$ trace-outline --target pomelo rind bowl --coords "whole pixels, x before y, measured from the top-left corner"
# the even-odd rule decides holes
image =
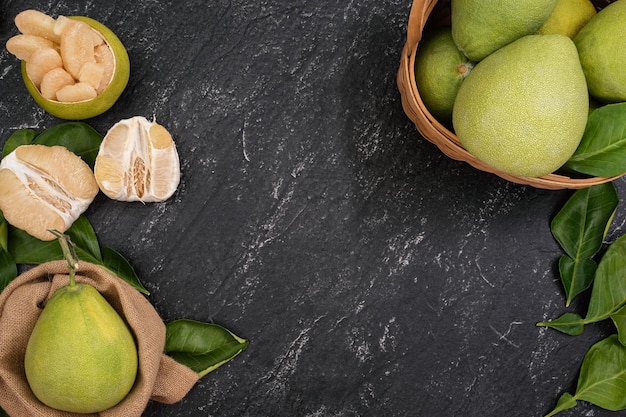
[[[85,22],[101,34],[111,50],[115,58],[115,67],[111,81],[104,91],[94,99],[76,102],[66,103],[50,100],[43,97],[38,89],[26,74],[26,61],[21,61],[21,71],[25,86],[37,104],[53,116],[67,120],[85,120],[99,115],[110,109],[122,94],[128,82],[130,75],[130,62],[128,54],[120,39],[107,27],[94,19],[83,16],[68,16],[69,18]]]
[[[418,131],[424,138],[438,147],[444,154],[452,159],[465,162],[479,170],[494,174],[508,181],[519,184],[532,186],[536,188],[552,190],[571,189],[580,189],[612,181],[625,174],[612,177],[571,177],[566,175],[554,173],[540,177],[529,177],[517,176],[504,172],[486,164],[471,154],[463,147],[455,134],[432,116],[423,103],[416,85],[414,68],[416,51],[428,22],[436,25],[440,21],[449,23],[450,14],[449,12],[450,0],[414,0],[410,12],[407,31],[407,40],[402,51],[400,64],[397,75],[397,85],[401,95],[402,107],[409,118],[415,125]],[[612,2],[609,0],[603,0],[603,5]],[[434,7],[439,3],[439,7]]]

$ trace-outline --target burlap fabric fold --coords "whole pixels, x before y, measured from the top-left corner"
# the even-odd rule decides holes
[[[139,367],[134,387],[126,398],[116,406],[91,416],[116,417],[140,417],[150,400],[170,404],[181,400],[198,380],[198,374],[163,353],[165,341],[165,325],[156,311],[146,298],[130,285],[97,265],[81,262],[76,273],[76,281],[90,284],[100,291],[117,312],[126,320],[136,339],[138,349]],[[31,391],[26,380],[23,361],[27,342],[43,306],[51,295],[59,288],[69,283],[67,261],[54,261],[37,266],[23,273],[10,283],[0,294],[0,406],[12,417],[77,417],[86,415],[57,411],[38,401]]]

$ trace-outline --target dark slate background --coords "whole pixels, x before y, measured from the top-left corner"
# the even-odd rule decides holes
[[[547,191],[513,184],[449,159],[421,137],[402,110],[396,80],[411,2],[396,0],[333,1],[329,0],[58,1],[6,0],[0,1],[0,42],[17,33],[12,18],[23,9],[35,8],[52,15],[87,15],[109,26],[128,48],[132,69],[129,85],[116,105],[106,114],[87,121],[102,134],[119,120],[141,114],[168,127],[176,141],[182,165],[181,186],[168,202],[150,204],[114,202],[100,194],[86,213],[104,246],[111,246],[128,258],[151,293],[149,298],[165,322],[183,317],[221,324],[250,341],[250,347],[237,358],[201,379],[181,402],[171,405],[149,403],[144,416],[423,416],[542,416],[552,409],[563,390],[573,391],[582,356],[593,343],[613,330],[608,322],[588,327],[583,336],[571,337],[534,326],[537,321],[553,318],[566,311],[555,262],[562,253],[551,235],[548,224],[572,191]],[[39,109],[23,87],[17,60],[2,48],[0,55],[0,143],[21,127],[43,129],[62,122]],[[622,415],[581,403],[576,409],[561,413],[562,417]],[[606,242],[622,235],[625,216],[620,208]],[[585,312],[584,296],[570,310]]]

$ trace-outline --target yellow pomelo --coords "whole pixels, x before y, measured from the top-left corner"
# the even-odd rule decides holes
[[[58,289],[47,302],[36,323],[27,346],[24,363],[28,383],[37,398],[50,407],[60,410],[79,413],[97,413],[118,404],[129,393],[135,382],[138,365],[138,357],[134,337],[121,317],[98,291],[88,284],[78,283]]]
[[[597,13],[595,7],[590,0],[558,0],[557,4],[550,16],[538,30],[537,34],[561,34],[573,38]]]
[[[479,61],[498,49],[523,36],[535,33],[551,14],[558,0],[451,0],[451,21],[453,38],[460,50],[470,59],[474,61]]]
[[[582,137],[587,121],[589,102],[585,80],[573,41],[565,35],[529,35],[519,39],[495,52],[476,65],[459,89],[453,111],[453,123],[456,134],[466,150],[485,163],[503,171],[517,176],[538,177],[551,173],[560,168],[575,151]]]
[[[470,72],[474,64],[458,50],[453,40],[450,28],[443,28],[426,34],[418,46],[415,63],[415,78],[417,87],[425,106],[438,121],[445,125],[451,125],[453,104],[458,90],[463,80]]]
[[[596,14],[579,32],[574,39],[578,50],[582,67],[586,77],[590,95],[602,103],[626,102],[626,0],[619,0],[609,5]]]
[[[40,12],[27,10],[16,15],[15,23],[23,32],[7,40],[7,49],[21,60],[21,71],[26,88],[34,99],[44,110],[57,117],[69,120],[80,120],[94,117],[107,111],[118,99],[128,83],[130,72],[130,62],[127,52],[119,38],[108,28],[96,20],[83,16],[60,17],[56,20]],[[82,22],[82,27],[75,30],[67,22]],[[72,42],[65,41],[64,37],[76,41]]]

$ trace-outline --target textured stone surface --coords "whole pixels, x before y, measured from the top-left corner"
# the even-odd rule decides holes
[[[610,325],[591,327],[575,339],[536,327],[535,323],[566,311],[555,265],[561,252],[550,234],[549,221],[571,193],[545,191],[511,184],[443,156],[434,146],[421,139],[401,107],[395,80],[411,1],[390,0],[336,1],[104,1],[0,1],[0,42],[16,33],[11,18],[22,9],[36,8],[50,14],[88,15],[112,28],[128,48],[132,69],[129,86],[112,110],[87,122],[103,133],[118,120],[136,115],[154,117],[174,134],[182,164],[181,186],[171,200],[160,204],[119,203],[99,195],[87,213],[103,245],[115,248],[132,262],[164,321],[187,318],[220,323],[251,342],[249,348],[233,361],[204,377],[180,403],[172,405],[149,404],[145,416],[521,416],[541,416],[550,410],[563,390],[573,390],[583,352],[610,329]],[[46,128],[61,122],[38,109],[22,85],[18,62],[3,49],[0,53],[0,142],[19,127]],[[614,415],[583,403],[562,416]],[[608,241],[621,234],[624,216],[619,212]]]

